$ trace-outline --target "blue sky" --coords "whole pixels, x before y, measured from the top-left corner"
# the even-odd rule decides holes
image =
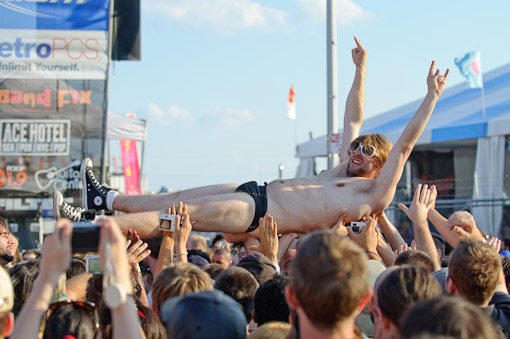
[[[308,140],[310,131],[316,137],[326,133],[327,94],[326,79],[326,0],[142,0],[142,60],[138,62],[117,62],[111,65],[109,89],[109,110],[120,114],[135,113],[137,117],[148,119],[148,136],[145,149],[144,174],[148,177],[149,191],[158,191],[161,186],[177,190],[218,183],[240,183],[251,180],[270,181],[277,178],[279,163],[284,164],[283,178],[293,178],[299,161],[295,158],[295,144]],[[355,34],[369,52],[367,69],[365,117],[370,117],[423,97],[426,91],[426,75],[432,58],[441,70],[451,68],[447,88],[464,81],[453,60],[469,51],[480,49],[483,72],[510,62],[509,21],[510,2],[502,0],[494,1],[367,1],[337,0],[338,76],[338,112],[341,125],[346,97],[352,83],[354,68],[351,57]],[[286,118],[288,92],[292,84],[295,90],[297,121],[291,121]],[[319,161],[319,169],[326,167],[325,161]],[[114,146],[111,153],[118,153],[118,147]]]

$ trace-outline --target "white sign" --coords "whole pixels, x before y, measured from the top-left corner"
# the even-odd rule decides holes
[[[42,155],[49,156],[68,155],[70,148],[70,120],[9,120],[0,120],[0,155],[8,156],[13,155],[33,155],[38,156]]]
[[[341,135],[338,133],[331,133],[329,139],[329,145],[330,153],[340,153],[341,145]]]

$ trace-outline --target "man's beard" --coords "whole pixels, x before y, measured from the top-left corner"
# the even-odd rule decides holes
[[[0,259],[1,259],[7,263],[9,263],[13,261],[14,260],[14,256],[9,252],[6,252],[0,255]]]
[[[347,166],[347,173],[349,177],[361,177],[365,175],[366,174],[364,170],[361,167],[356,170],[357,171],[353,171],[352,172],[350,162]]]

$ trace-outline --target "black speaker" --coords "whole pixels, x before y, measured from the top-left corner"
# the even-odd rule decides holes
[[[114,5],[112,25],[112,37],[113,41],[112,50],[112,60],[135,60],[139,61],[141,59],[140,40],[140,0],[113,0]]]

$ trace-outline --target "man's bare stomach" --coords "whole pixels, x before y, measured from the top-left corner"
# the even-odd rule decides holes
[[[374,179],[358,178],[331,178],[316,176],[317,177],[282,180],[275,180],[267,185],[268,211],[276,220],[279,233],[300,232],[306,233],[318,229],[331,228],[343,213],[347,215],[347,221],[358,220],[372,212],[372,208],[369,204],[369,191]]]

